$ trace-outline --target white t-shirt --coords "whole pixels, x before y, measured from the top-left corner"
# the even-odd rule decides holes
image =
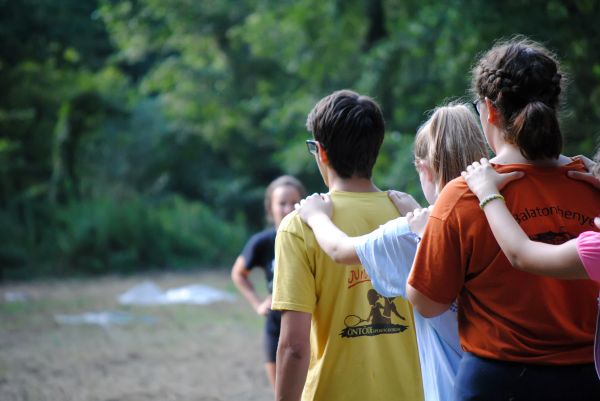
[[[369,276],[374,289],[384,297],[401,297],[406,298],[406,284],[415,256],[419,240],[418,236],[410,231],[406,218],[401,217],[390,221],[364,237],[364,241],[356,245],[356,252]],[[439,316],[427,319],[422,316],[415,310],[414,317],[425,398],[428,401],[445,401],[453,394],[454,381],[462,355],[458,333],[457,312],[456,304],[454,302],[448,311]]]

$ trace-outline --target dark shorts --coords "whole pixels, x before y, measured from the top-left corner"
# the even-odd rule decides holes
[[[485,359],[466,352],[461,361],[455,383],[455,401],[473,401],[477,400],[494,401],[554,401],[575,401],[600,400],[600,381],[596,375],[594,364],[560,366],[552,365],[535,365]]]
[[[270,362],[275,363],[276,359],[276,355],[280,333],[281,321],[281,311],[275,310],[271,310],[266,318],[265,329],[265,344],[266,362]]]

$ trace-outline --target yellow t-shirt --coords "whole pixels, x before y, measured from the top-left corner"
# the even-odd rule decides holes
[[[335,263],[320,249],[311,229],[293,211],[280,225],[276,238],[276,262],[272,308],[312,313],[311,336],[311,356],[307,378],[302,397],[303,401],[362,400],[408,400],[415,401],[424,400],[412,308],[403,298],[384,298],[375,291],[362,265],[340,265]],[[398,217],[398,213],[385,192],[364,193],[332,192],[332,199],[334,206],[333,222],[349,236],[363,235],[372,231],[387,221]]]

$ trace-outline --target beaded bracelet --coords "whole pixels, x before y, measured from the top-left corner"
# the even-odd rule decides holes
[[[489,202],[490,202],[496,199],[501,199],[499,200],[505,201],[505,199],[502,195],[497,193],[498,194],[492,194],[487,196],[482,200],[481,200],[479,205],[482,210]]]

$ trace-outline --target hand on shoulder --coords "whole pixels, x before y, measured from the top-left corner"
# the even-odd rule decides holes
[[[526,174],[520,171],[515,171],[508,173],[500,174],[494,169],[486,158],[482,158],[479,162],[475,162],[468,166],[466,171],[463,171],[461,174],[472,192],[477,196],[480,201],[491,195],[496,194],[504,188],[508,183],[521,178]]]
[[[400,214],[400,215],[405,216],[410,212],[421,207],[419,204],[410,194],[394,190],[388,190],[387,192],[388,196],[395,206]]]
[[[311,220],[318,216],[325,216],[331,219],[333,212],[333,204],[329,195],[315,193],[295,204],[295,209],[303,222],[311,226]]]
[[[585,182],[591,185],[596,189],[600,190],[600,179],[592,173],[593,171],[598,169],[597,163],[582,155],[579,155],[574,157],[574,158],[582,161],[586,168],[587,172],[573,171],[568,171],[567,175],[571,178]]]
[[[430,214],[433,209],[433,205],[426,208],[422,208],[416,209],[412,212],[407,213],[406,218],[411,231],[420,237],[422,237],[428,218]]]

